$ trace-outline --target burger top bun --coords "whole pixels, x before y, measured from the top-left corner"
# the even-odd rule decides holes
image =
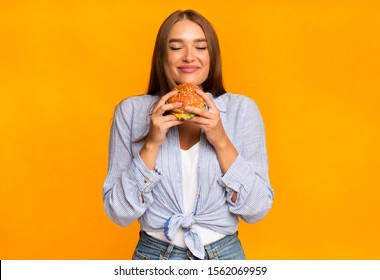
[[[202,97],[195,92],[196,89],[201,89],[197,85],[190,83],[185,83],[177,86],[172,90],[178,90],[178,94],[170,98],[166,103],[172,103],[181,102],[182,106],[170,112],[174,115],[179,119],[186,120],[193,118],[195,114],[187,112],[183,109],[187,106],[198,107],[196,108],[206,109],[206,104]]]

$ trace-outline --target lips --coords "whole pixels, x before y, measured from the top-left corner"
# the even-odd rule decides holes
[[[198,70],[199,69],[201,68],[198,66],[189,65],[186,65],[178,67],[179,70],[184,73],[192,73]]]

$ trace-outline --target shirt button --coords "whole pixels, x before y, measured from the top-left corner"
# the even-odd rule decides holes
[[[227,181],[227,186],[229,186],[230,187],[232,183],[230,182],[232,181]]]
[[[149,183],[149,179],[148,178],[144,178],[144,183]]]

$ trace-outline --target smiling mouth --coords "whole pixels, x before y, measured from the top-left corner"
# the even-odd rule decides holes
[[[184,73],[192,73],[198,70],[199,69],[201,68],[197,66],[182,66],[177,68],[179,69],[179,70]]]

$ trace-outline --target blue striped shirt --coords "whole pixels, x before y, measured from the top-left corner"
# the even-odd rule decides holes
[[[238,156],[224,175],[222,172],[214,149],[202,132],[199,144],[198,183],[198,198],[193,212],[184,214],[183,208],[181,160],[177,126],[169,130],[157,156],[155,171],[149,170],[138,154],[145,142],[137,140],[149,132],[151,110],[158,98],[157,96],[145,95],[131,97],[124,100],[116,107],[110,135],[108,172],[103,189],[103,198],[107,215],[116,223],[122,226],[127,226],[138,218],[142,231],[163,231],[169,240],[173,239],[179,226],[185,229],[185,242],[191,252],[203,260],[204,249],[197,230],[192,228],[193,223],[229,235],[237,231],[238,217],[249,223],[254,223],[262,219],[272,207],[273,191],[270,185],[268,175],[268,164],[264,126],[259,110],[254,101],[243,95],[227,93],[212,99],[218,108],[225,131],[238,152]],[[232,202],[233,191],[238,192],[236,201]]]

